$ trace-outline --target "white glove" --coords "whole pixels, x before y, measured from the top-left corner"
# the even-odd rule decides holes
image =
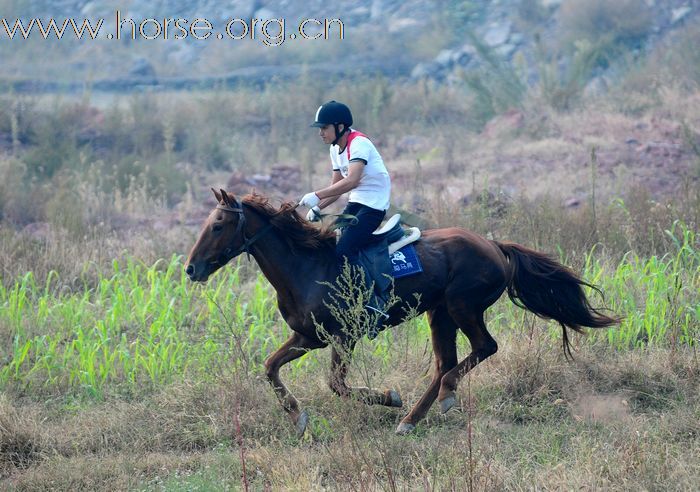
[[[315,192],[310,192],[312,193],[308,193],[300,200],[299,205],[304,206],[311,208],[316,207],[320,203],[320,199]]]
[[[306,217],[308,221],[312,222],[316,222],[321,220],[321,211],[319,207],[317,206],[313,206],[308,212]]]

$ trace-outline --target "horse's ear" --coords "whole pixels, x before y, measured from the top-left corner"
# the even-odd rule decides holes
[[[223,201],[225,205],[230,206],[230,199],[228,195],[225,190],[221,189],[220,190],[221,196]]]
[[[210,189],[213,191],[218,204],[219,203],[222,201],[222,195],[213,188]]]
[[[238,202],[233,193],[229,194],[228,194],[225,190],[221,189],[221,194],[224,201],[227,206],[231,207],[236,208],[240,206]]]

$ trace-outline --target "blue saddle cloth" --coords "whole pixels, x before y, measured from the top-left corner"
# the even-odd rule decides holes
[[[398,278],[423,272],[421,263],[413,244],[409,244],[393,253],[390,257],[390,261],[392,265],[392,270],[391,272],[394,278]]]
[[[390,256],[388,253],[388,243],[384,240],[373,244],[369,245],[361,250],[359,254],[359,263],[364,269],[369,281],[374,282],[376,293],[381,296],[390,286],[392,282],[392,278],[398,278],[422,272],[422,267],[413,243],[405,246]]]

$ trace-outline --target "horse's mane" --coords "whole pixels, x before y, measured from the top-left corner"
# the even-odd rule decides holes
[[[269,219],[270,223],[281,233],[281,237],[286,241],[292,250],[302,249],[307,250],[324,250],[333,251],[335,247],[335,232],[324,228],[319,228],[312,225],[298,214],[295,202],[285,202],[277,209],[270,205],[268,198],[256,193],[246,195],[242,199],[243,203]]]

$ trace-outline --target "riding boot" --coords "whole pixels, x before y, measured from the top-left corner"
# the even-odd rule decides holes
[[[389,317],[385,310],[388,300],[385,292],[379,292],[375,283],[374,285],[369,300],[365,306],[368,316],[371,321],[367,329],[367,337],[371,340],[377,337],[379,332],[385,328],[385,322],[388,321]],[[358,265],[362,269],[364,276],[365,284],[368,288],[373,285],[373,281],[366,269]]]

